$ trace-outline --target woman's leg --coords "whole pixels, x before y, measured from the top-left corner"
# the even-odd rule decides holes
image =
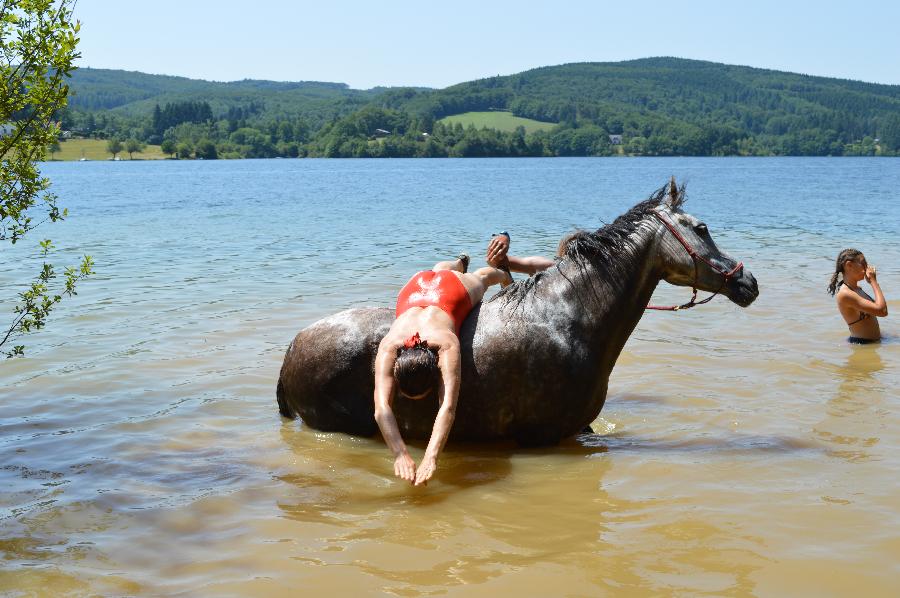
[[[488,287],[498,283],[505,286],[512,282],[511,276],[504,271],[490,267],[483,267],[471,273],[463,274],[458,275],[461,281],[468,292],[472,305],[478,304],[482,299]]]
[[[455,260],[438,262],[432,269],[433,271],[452,270],[463,273],[467,271],[469,260],[469,256],[462,252]]]
[[[499,284],[506,286],[512,282],[512,277],[508,272],[494,267],[483,267],[473,272],[472,275],[478,277],[485,290],[492,285]]]

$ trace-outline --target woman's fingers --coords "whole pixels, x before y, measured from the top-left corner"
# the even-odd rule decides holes
[[[395,460],[394,467],[395,476],[411,483],[415,482],[416,472],[416,466],[412,458],[407,455],[405,456],[400,456]]]

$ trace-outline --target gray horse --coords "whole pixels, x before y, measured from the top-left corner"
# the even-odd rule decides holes
[[[744,308],[758,297],[756,278],[716,247],[704,223],[682,211],[685,187],[677,188],[674,181],[600,230],[575,236],[554,267],[508,287],[472,310],[461,329],[462,373],[460,394],[451,438],[461,440],[514,440],[523,446],[548,445],[579,433],[599,415],[606,398],[609,376],[622,349],[661,280],[681,286],[722,294]],[[350,309],[320,320],[299,333],[287,350],[277,386],[277,402],[282,416],[302,418],[312,428],[369,436],[375,434],[373,365],[378,346],[395,317],[391,308]],[[429,438],[438,407],[436,393],[424,400],[394,400],[394,410],[403,438]]]

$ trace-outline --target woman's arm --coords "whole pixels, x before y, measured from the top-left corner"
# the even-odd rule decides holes
[[[436,468],[437,459],[447,440],[454,421],[459,391],[459,386],[461,375],[461,363],[459,342],[455,335],[451,334],[439,352],[439,365],[442,377],[442,396],[439,410],[436,417],[431,436],[424,456],[416,472],[415,485],[425,485],[431,478]]]
[[[887,303],[880,286],[877,281],[877,276],[875,270],[870,266],[866,272],[866,279],[872,287],[875,297],[874,301],[869,300],[850,290],[841,294],[839,300],[841,305],[873,316],[884,317],[888,315]]]
[[[511,271],[532,275],[536,273],[547,269],[555,264],[555,260],[541,256],[536,256],[520,257],[508,255],[509,267]]]
[[[877,280],[877,272],[873,266],[868,266],[866,272],[865,277],[867,281],[872,287],[875,294],[875,299],[874,303],[881,312],[873,314],[880,317],[886,317],[888,314],[887,303],[879,284]]]
[[[412,483],[416,478],[416,464],[409,454],[401,435],[391,407],[394,393],[394,384],[393,369],[396,358],[396,348],[389,345],[380,345],[375,365],[375,382],[374,401],[375,419],[388,446],[395,458],[394,467],[395,476]]]
[[[521,257],[508,255],[510,240],[506,234],[498,234],[492,238],[489,244],[486,259],[489,265],[493,267],[499,267],[504,261],[505,257],[508,261],[507,263],[510,271],[532,275],[540,271],[545,270],[555,264],[555,260],[541,256],[533,256]]]

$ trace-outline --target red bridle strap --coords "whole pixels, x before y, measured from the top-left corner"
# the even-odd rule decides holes
[[[692,297],[690,301],[681,305],[663,306],[648,305],[645,309],[667,311],[676,311],[689,308],[707,303],[720,293],[727,283],[743,269],[743,263],[739,262],[735,267],[727,271],[717,266],[697,252],[687,241],[674,225],[658,211],[653,211],[653,213],[681,244],[690,256],[694,265],[694,281],[692,287]],[[699,279],[699,271],[698,264],[700,260],[723,277],[721,287],[710,296],[700,301],[696,301],[698,291],[697,286]]]

